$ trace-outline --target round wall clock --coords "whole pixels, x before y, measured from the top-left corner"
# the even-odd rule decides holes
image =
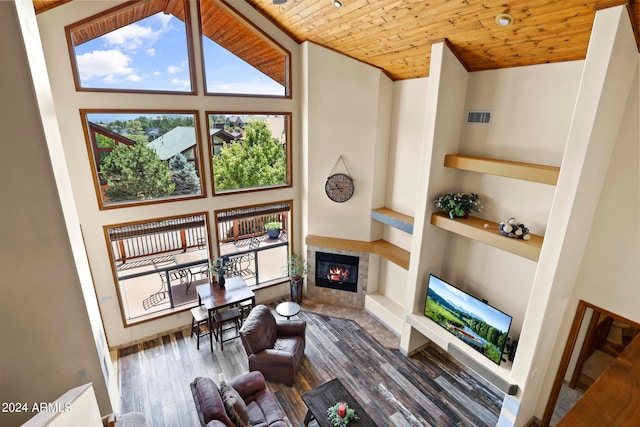
[[[325,186],[325,191],[327,195],[332,201],[340,203],[344,202],[350,199],[354,192],[354,186],[353,179],[348,175],[341,173],[337,173],[330,176],[327,180]]]

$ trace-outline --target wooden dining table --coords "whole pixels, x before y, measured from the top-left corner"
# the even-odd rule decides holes
[[[208,311],[209,331],[212,331],[213,325],[212,320],[214,313],[218,310],[228,307],[234,306],[242,302],[251,301],[252,306],[255,306],[255,294],[241,277],[235,276],[226,279],[224,288],[220,288],[215,282],[213,285],[209,279],[200,279],[194,282],[198,296],[198,300],[199,304],[203,304]]]

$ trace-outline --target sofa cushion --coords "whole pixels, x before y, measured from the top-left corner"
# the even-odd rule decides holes
[[[274,344],[273,349],[281,352],[288,353],[294,355],[298,353],[300,348],[304,351],[304,340],[300,337],[279,337]]]
[[[252,354],[258,353],[268,348],[272,348],[275,342],[277,329],[276,321],[268,307],[264,305],[258,305],[253,308],[240,330],[243,342],[249,349]]]
[[[222,381],[220,387],[220,392],[228,414],[231,419],[236,425],[238,427],[246,427],[249,423],[249,418],[246,404],[238,392],[230,385]]]
[[[267,388],[248,397],[245,402],[247,407],[250,425],[254,427],[267,426],[272,426],[280,420],[284,420],[286,418],[274,396]]]
[[[206,426],[211,420],[218,420],[228,427],[235,427],[231,419],[227,416],[226,409],[222,400],[218,387],[212,379],[205,377],[197,377],[191,384],[191,388],[199,418],[202,426]]]

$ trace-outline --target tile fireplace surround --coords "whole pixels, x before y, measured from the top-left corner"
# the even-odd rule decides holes
[[[307,259],[310,265],[307,277],[307,292],[306,297],[311,299],[317,302],[341,306],[359,309],[363,309],[365,304],[365,297],[368,288],[369,264],[369,253],[313,246],[307,246]],[[344,291],[316,286],[316,268],[315,261],[317,251],[333,254],[348,255],[359,257],[358,277],[357,292]]]

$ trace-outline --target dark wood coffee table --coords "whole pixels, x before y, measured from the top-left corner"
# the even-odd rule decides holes
[[[349,423],[349,427],[367,426],[372,427],[377,427],[377,424],[373,422],[358,402],[348,391],[344,386],[339,379],[336,378],[320,386],[302,394],[302,398],[308,408],[303,425],[307,426],[314,418],[321,427],[333,427],[330,423],[327,417],[327,409],[337,403],[343,401],[347,403],[350,409],[354,409],[355,413],[360,419]]]

